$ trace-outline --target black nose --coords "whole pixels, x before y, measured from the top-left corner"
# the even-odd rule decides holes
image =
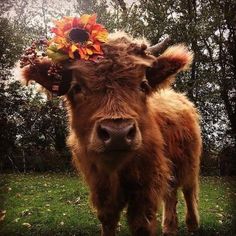
[[[114,119],[112,120],[105,120],[100,123],[97,128],[97,133],[98,137],[103,143],[107,151],[108,150],[126,150],[130,148],[135,138],[136,134],[136,127],[135,123],[131,120],[119,119]]]

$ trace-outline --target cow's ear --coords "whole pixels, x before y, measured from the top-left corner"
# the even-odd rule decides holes
[[[192,62],[193,58],[193,53],[187,49],[187,47],[181,44],[182,45],[177,45],[169,47],[165,52],[158,57],[157,58],[154,62],[151,67],[147,68],[146,73],[146,77],[149,82],[149,84],[154,90],[160,88],[162,88],[171,83],[172,83],[174,76],[179,72],[188,69]]]
[[[62,69],[60,73],[61,79],[59,80],[53,77],[54,76],[49,76],[49,71],[52,65],[52,61],[46,58],[42,58],[44,59],[38,59],[34,61],[34,64],[26,66],[22,70],[23,79],[26,81],[27,85],[29,81],[35,81],[49,91],[59,96],[64,95],[67,93],[70,87],[71,82],[72,78],[72,71],[68,69]]]

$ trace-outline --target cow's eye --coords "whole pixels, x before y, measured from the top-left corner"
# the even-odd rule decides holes
[[[73,92],[76,94],[81,92],[82,90],[80,85],[78,84],[76,84],[73,88]]]
[[[147,80],[143,80],[140,85],[140,90],[145,93],[149,93],[151,90],[151,89],[150,85],[149,85]]]

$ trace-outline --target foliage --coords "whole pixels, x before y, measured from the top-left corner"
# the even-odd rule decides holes
[[[151,43],[156,43],[167,34],[171,36],[172,40],[171,44],[184,42],[195,52],[195,59],[191,70],[180,75],[174,85],[175,89],[187,93],[188,97],[196,104],[202,116],[202,132],[204,144],[204,154],[207,153],[203,162],[205,173],[212,162],[217,170],[212,172],[219,173],[218,166],[223,158],[221,154],[225,147],[230,147],[235,151],[236,143],[236,93],[236,46],[235,12],[236,4],[234,0],[208,0],[191,1],[169,0],[164,1],[146,0],[135,1],[131,4],[116,0],[111,1],[105,0],[69,0],[62,8],[53,1],[45,0],[28,1],[20,0],[15,3],[11,0],[6,0],[0,7],[1,16],[0,21],[0,68],[0,79],[9,80],[12,76],[12,69],[22,50],[32,39],[51,36],[49,31],[50,23],[53,19],[68,15],[77,15],[97,13],[98,22],[103,24],[111,32],[117,30],[123,30],[137,37],[146,37]],[[57,150],[56,140],[61,139],[61,150],[65,150],[64,136],[66,132],[65,127],[65,118],[61,105],[58,112],[52,101],[47,101],[30,90],[28,92],[17,85],[1,85],[1,105],[0,110],[1,114],[2,134],[5,145],[0,151],[8,162],[7,166],[14,166],[10,160],[14,157],[19,160],[25,160],[22,156],[24,151],[25,156],[31,155],[33,148],[29,153],[22,148],[30,146],[35,148],[34,153],[42,153],[42,150]],[[55,115],[61,135],[56,138],[51,115]],[[43,113],[38,117],[37,112]],[[19,126],[17,120],[22,121]]]
[[[38,171],[54,169],[63,169],[68,166],[69,158],[68,150],[65,147],[66,128],[65,111],[59,100],[45,100],[40,93],[35,93],[33,87],[29,88],[23,88],[19,82],[12,82],[7,85],[2,82],[0,89],[1,90],[0,97],[1,118],[0,121],[3,128],[0,133],[1,143],[0,154],[1,156],[0,165],[2,165],[2,169],[6,169],[13,168],[13,170],[38,170]]]
[[[29,174],[25,175],[0,175],[0,199],[1,201],[0,210],[4,211],[4,218],[0,224],[0,235],[47,235],[51,234],[60,235],[99,235],[99,223],[95,215],[91,210],[88,200],[88,190],[85,186],[82,180],[75,176],[54,174],[38,175]],[[218,235],[235,235],[234,221],[235,211],[233,207],[233,199],[236,195],[235,180],[223,178],[209,177],[201,179],[200,207],[201,227],[199,235],[205,235],[209,236]],[[179,195],[178,211],[180,228],[180,235],[186,235],[186,230],[184,220],[184,204],[182,195]],[[125,217],[125,210],[122,215],[120,230],[119,235],[129,235]],[[161,215],[159,215],[157,220],[161,221]],[[159,231],[161,226],[159,225]]]
[[[172,40],[171,44],[184,42],[195,52],[195,59],[190,72],[180,75],[175,85],[176,89],[182,92],[187,92],[188,97],[196,104],[202,116],[202,124],[204,147],[213,151],[221,149],[225,145],[236,146],[236,131],[234,126],[236,123],[235,93],[236,89],[235,85],[236,73],[236,51],[235,47],[236,43],[235,17],[233,16],[236,8],[235,2],[231,0],[226,1],[218,0],[205,1],[203,0],[198,1],[194,0],[174,1],[170,0],[166,1],[145,0],[135,1],[125,12],[115,0],[110,2],[103,0],[98,1],[88,0],[90,1],[77,0],[77,7],[80,13],[91,12],[98,12],[98,15],[104,25],[113,30],[123,30],[131,34],[136,37],[141,37],[145,36],[150,42],[156,43],[166,35],[169,34]]]
[[[120,13],[119,27],[122,28],[136,36],[144,36],[153,43],[156,43],[166,34],[170,35],[173,44],[185,42],[194,52],[195,58],[192,66],[191,71],[183,75],[179,76],[175,85],[176,89],[183,92],[187,92],[188,97],[197,105],[202,115],[202,122],[204,142],[208,149],[214,147],[223,147],[225,144],[236,145],[236,131],[234,127],[236,123],[236,110],[235,105],[236,89],[235,85],[236,73],[236,48],[235,50],[236,40],[235,17],[233,17],[236,7],[235,2],[231,0],[227,1],[216,0],[208,1],[191,1],[187,0],[181,1],[174,1],[170,0],[166,1],[144,0],[140,0],[139,3],[133,5],[124,17],[122,13]]]
[[[1,129],[0,136],[1,140],[0,153],[0,170],[9,169],[20,171],[33,170],[44,171],[52,169],[55,170],[62,170],[70,168],[70,163],[69,153],[66,147],[65,140],[66,132],[66,118],[65,111],[62,104],[59,100],[46,100],[44,96],[35,91],[35,87],[26,88],[21,85],[19,81],[12,81],[14,71],[12,69],[18,59],[27,40],[31,37],[32,33],[35,34],[35,30],[31,31],[26,27],[21,26],[19,23],[11,22],[5,18],[0,18],[0,41],[1,45],[0,50],[1,54],[0,63],[0,119]]]
[[[0,81],[4,79],[9,78],[10,73],[11,74],[10,70],[18,59],[20,54],[21,54],[24,43],[22,39],[22,36],[20,32],[20,29],[16,29],[6,18],[2,18],[0,16],[0,56],[1,54],[0,61]]]

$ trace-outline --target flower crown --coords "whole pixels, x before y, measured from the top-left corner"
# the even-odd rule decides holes
[[[50,67],[47,71],[48,75],[53,81],[54,85],[52,89],[56,94],[59,88],[58,84],[60,84],[62,80],[63,65],[74,60],[89,60],[95,62],[103,56],[103,52],[100,44],[107,42],[108,38],[108,33],[106,29],[100,24],[96,23],[96,14],[90,15],[86,14],[79,17],[63,17],[62,19],[54,21],[55,26],[51,30],[52,33],[54,33],[54,37],[50,39],[42,39],[38,41],[34,41],[30,47],[26,49],[21,57],[20,62],[20,67],[22,68],[26,66],[35,66],[38,62],[38,61],[44,57],[48,57],[52,62]]]
[[[96,61],[97,56],[102,56],[103,52],[100,44],[107,42],[108,37],[108,33],[104,26],[100,24],[96,23],[96,14],[90,15],[86,14],[79,17],[63,17],[62,19],[54,21],[55,26],[51,30],[52,33],[54,33],[54,37],[50,39],[42,39],[38,41],[34,41],[31,46],[32,47],[26,49],[24,53],[21,57],[21,67],[28,65],[33,64],[34,60],[38,58],[46,56],[52,60],[52,62],[57,63],[73,60],[89,60]],[[43,51],[40,56],[39,51]]]
[[[69,59],[77,59],[92,60],[94,55],[99,55],[103,54],[101,47],[101,43],[105,43],[107,41],[108,33],[106,29],[100,24],[96,24],[96,14],[90,15],[85,14],[79,18],[77,17],[65,17],[60,20],[53,21],[56,27],[51,29],[51,32],[55,34],[55,35],[49,42],[47,50],[47,55],[54,61],[61,61]]]

